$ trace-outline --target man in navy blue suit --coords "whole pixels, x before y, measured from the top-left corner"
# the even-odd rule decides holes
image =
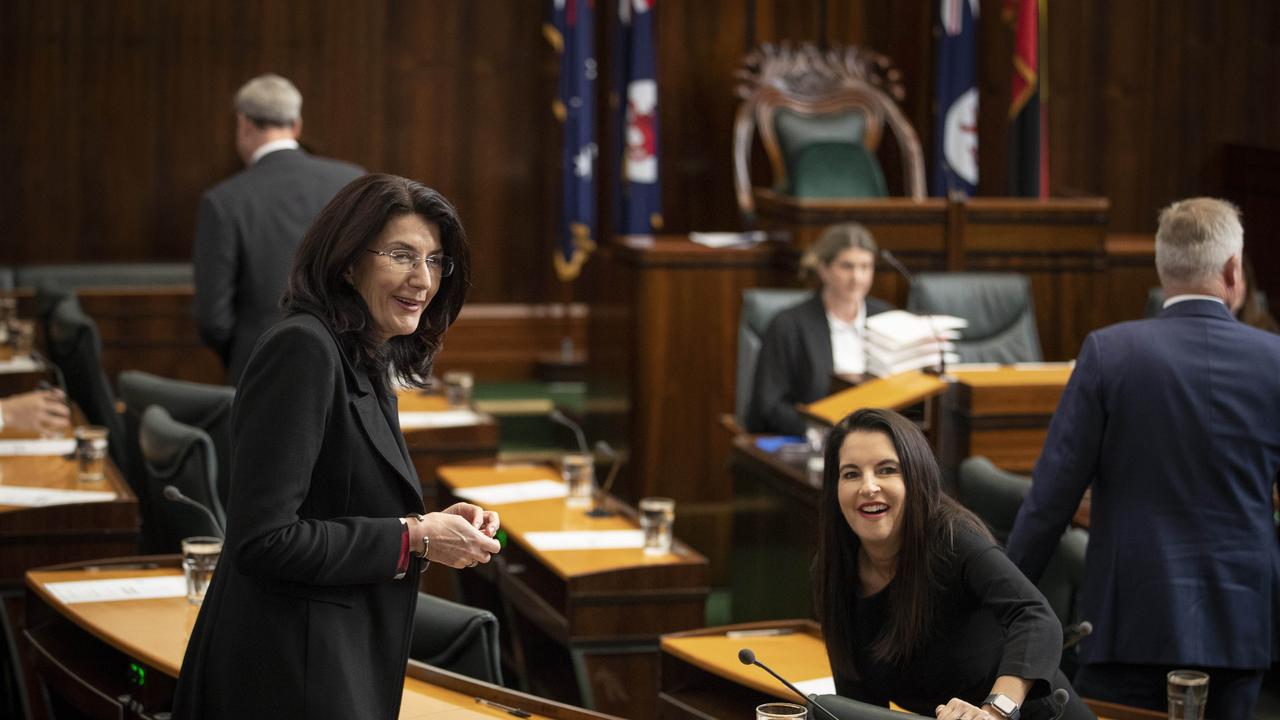
[[[1082,696],[1160,710],[1166,707],[1166,672],[1176,668],[1196,668],[1210,673],[1208,718],[1250,718],[1265,670],[1280,656],[1280,555],[1271,494],[1280,466],[1280,338],[1237,322],[1231,311],[1245,299],[1241,266],[1243,234],[1236,208],[1220,200],[1197,198],[1177,202],[1162,211],[1156,239],[1156,264],[1167,299],[1156,318],[1119,324],[1092,333],[1085,339],[1074,371],[1050,425],[1049,434],[1008,543],[1008,556],[1036,582],[1085,490],[1092,484],[1091,525],[1081,612],[1096,628],[1082,645],[1082,666],[1073,684]]]

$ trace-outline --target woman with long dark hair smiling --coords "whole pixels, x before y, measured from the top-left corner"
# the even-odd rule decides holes
[[[442,195],[416,182],[391,175],[367,175],[346,186],[321,213],[299,247],[284,303],[287,316],[260,338],[243,374],[233,409],[233,455],[225,547],[188,644],[174,701],[174,718],[397,718],[421,570],[432,560],[459,569],[486,562],[497,550],[498,515],[466,503],[424,515],[421,488],[399,427],[392,375],[404,386],[424,387],[445,330],[458,315],[469,284],[469,249],[457,212]]]
[[[914,712],[946,719],[1052,718],[1059,713],[1050,693],[1061,686],[1072,694],[1064,718],[1092,718],[1058,669],[1062,640],[1062,627],[1043,597],[1004,555],[980,520],[942,491],[940,470],[925,437],[915,425],[891,410],[863,409],[842,420],[828,435],[820,508],[819,549],[814,565],[814,597],[839,695],[879,705],[893,702]]]

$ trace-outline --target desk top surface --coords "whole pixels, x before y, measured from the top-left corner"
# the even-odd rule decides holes
[[[199,609],[187,603],[185,597],[65,604],[57,600],[45,587],[49,583],[58,582],[181,575],[181,570],[173,566],[144,569],[112,570],[109,565],[100,570],[31,571],[27,575],[27,585],[46,603],[80,627],[108,644],[172,677],[176,677]],[[400,718],[511,718],[506,712],[477,704],[473,695],[444,688],[413,677],[406,677]],[[157,557],[160,564],[177,562],[174,558]]]
[[[739,649],[750,648],[756,653],[757,658],[794,683],[831,677],[832,673],[819,627],[811,621],[772,621],[762,623],[688,632],[663,636],[661,646],[663,652],[681,659],[714,675],[783,700],[794,701],[794,694],[762,669],[742,664],[738,658]],[[751,635],[761,629],[767,632],[778,629],[787,634],[773,635]],[[733,637],[728,632],[744,633],[746,637]]]
[[[0,485],[58,490],[108,492],[116,493],[115,502],[135,502],[134,496],[115,464],[108,457],[106,461],[105,476],[102,481],[87,483],[78,481],[78,464],[76,460],[60,455],[23,455],[19,456],[0,456]],[[37,434],[5,430],[0,432],[0,440],[32,440],[40,438]],[[24,506],[0,505],[0,513],[32,509]]]
[[[615,549],[544,551],[533,548],[523,536],[528,532],[558,531],[633,530],[639,528],[636,519],[626,512],[620,512],[608,517],[598,518],[587,516],[585,507],[569,507],[564,498],[492,505],[485,508],[499,513],[502,526],[512,540],[518,543],[560,577],[566,579],[578,576],[647,567],[677,565],[706,564],[705,558],[677,541],[669,554],[657,556],[646,555],[642,549]],[[530,464],[443,465],[439,470],[441,482],[450,489],[457,489],[541,480],[562,481],[560,474],[550,466]]]

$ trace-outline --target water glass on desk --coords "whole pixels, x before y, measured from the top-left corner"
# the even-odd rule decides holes
[[[220,556],[224,542],[219,538],[207,536],[195,536],[183,539],[181,544],[183,557],[182,565],[187,588],[187,601],[193,605],[201,605]]]
[[[796,704],[776,702],[759,705],[756,709],[756,720],[802,720],[807,717],[807,708]]]
[[[1169,720],[1203,720],[1207,701],[1209,677],[1205,672],[1189,670],[1175,670],[1167,674],[1168,716]]]
[[[33,321],[13,319],[9,323],[10,336],[9,341],[13,348],[15,357],[23,357],[30,356],[34,348],[35,326]]]
[[[105,468],[108,445],[108,428],[101,426],[89,425],[76,427],[74,433],[76,441],[76,454],[78,465],[77,479],[80,483],[93,483],[102,482],[105,478]]]
[[[567,493],[567,504],[574,507],[584,507],[591,504],[594,494],[595,483],[594,474],[594,457],[588,454],[567,454],[562,457],[561,465],[562,477],[566,485]]]
[[[0,343],[9,342],[9,328],[11,323],[17,319],[17,299],[11,296],[0,296]]]
[[[639,521],[643,534],[645,555],[666,555],[672,550],[675,501],[671,498],[659,497],[647,497],[641,499],[638,506],[639,512]]]
[[[461,371],[450,371],[443,374],[443,379],[446,402],[450,407],[466,407],[470,405],[474,383],[474,377],[471,372]]]

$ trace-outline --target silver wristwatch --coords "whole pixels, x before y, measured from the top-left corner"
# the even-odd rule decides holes
[[[993,693],[984,700],[983,705],[989,705],[999,715],[1007,720],[1019,720],[1020,716],[1020,710],[1019,705],[1006,695],[998,693]]]

